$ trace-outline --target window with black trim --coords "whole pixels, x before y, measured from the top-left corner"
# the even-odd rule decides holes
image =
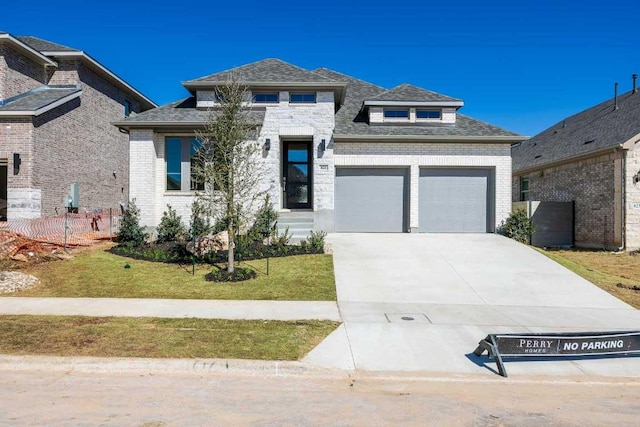
[[[384,109],[384,118],[387,119],[409,119],[409,110],[407,109]]]
[[[124,102],[124,111],[125,117],[129,117],[131,113],[131,105],[130,101],[126,100]]]
[[[442,116],[441,110],[433,109],[420,109],[416,110],[416,119],[425,120],[440,120]]]
[[[527,177],[520,177],[520,201],[528,201],[529,199],[529,178]]]
[[[289,102],[292,103],[316,103],[316,94],[315,92],[312,92],[308,93],[290,93],[289,98]]]
[[[279,93],[277,92],[254,92],[253,95],[253,102],[256,103],[278,103],[279,101]]]
[[[165,142],[166,183],[166,191],[189,191],[204,190],[204,182],[198,178],[197,173],[198,151],[201,145],[197,138],[181,137],[166,137]]]

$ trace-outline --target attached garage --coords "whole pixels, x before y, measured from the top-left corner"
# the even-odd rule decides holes
[[[337,232],[404,232],[407,228],[407,176],[408,170],[404,168],[344,168],[336,168],[335,191],[335,228]]]
[[[463,168],[422,168],[420,172],[419,185],[419,232],[473,232],[484,233],[493,231],[493,171],[489,169]]]

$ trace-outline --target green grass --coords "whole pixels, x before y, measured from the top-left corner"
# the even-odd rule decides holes
[[[145,298],[196,299],[251,300],[304,300],[309,301],[336,300],[332,255],[305,255],[270,259],[270,273],[266,276],[266,260],[247,261],[240,264],[252,268],[258,272],[258,278],[243,282],[231,283],[217,283],[205,281],[204,276],[213,269],[207,265],[196,265],[195,275],[191,274],[192,265],[168,264],[134,260],[109,253],[102,247],[77,253],[76,258],[70,261],[55,261],[26,267],[22,271],[32,274],[40,278],[41,282],[37,287],[16,293],[2,295],[44,297]],[[125,268],[125,264],[129,264],[131,268]]]
[[[65,316],[0,316],[0,354],[34,355],[173,358],[222,358],[268,360],[299,360],[337,327],[340,323],[327,321],[252,321],[192,319],[131,318]]]

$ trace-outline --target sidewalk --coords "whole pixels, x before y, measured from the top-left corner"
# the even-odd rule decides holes
[[[158,299],[113,298],[46,298],[2,297],[0,301],[0,315],[71,315],[105,317],[125,317],[196,318],[240,320],[324,320],[341,321],[337,303],[329,301],[276,301],[202,300]]]

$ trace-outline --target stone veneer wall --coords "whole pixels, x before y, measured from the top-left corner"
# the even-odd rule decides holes
[[[625,174],[624,178],[625,186],[625,197],[626,201],[625,206],[625,246],[627,250],[635,250],[640,249],[640,182],[634,182],[634,178],[640,171],[640,143],[636,142],[635,146],[630,150],[626,151]]]
[[[410,215],[409,226],[412,231],[417,231],[419,224],[419,179],[420,167],[478,167],[495,168],[495,221],[496,227],[508,216],[511,210],[511,161],[510,144],[457,143],[423,143],[379,142],[361,143],[341,142],[335,144],[334,153],[335,166],[374,166],[378,167],[391,166],[406,166],[409,170],[410,193],[409,202]]]
[[[335,171],[333,167],[331,137],[333,133],[335,108],[333,92],[318,92],[316,104],[288,104],[289,93],[281,90],[279,104],[256,104],[257,108],[267,108],[258,141],[262,147],[268,137],[270,141],[271,150],[262,154],[267,166],[268,176],[264,183],[264,189],[269,191],[276,210],[282,208],[281,168],[282,164],[282,141],[312,141],[314,191],[313,189],[314,227],[331,231],[333,227],[333,187]],[[156,226],[159,222],[166,205],[170,204],[185,221],[189,220],[194,196],[192,192],[165,191],[166,179],[165,149],[164,145],[166,136],[194,137],[194,132],[165,133],[155,132],[148,130],[130,130],[130,142],[131,198],[136,200],[136,204],[141,210],[141,223],[147,226]],[[318,149],[323,138],[327,147],[325,151]]]
[[[620,233],[621,227],[621,215],[620,211],[621,199],[621,152],[615,152],[553,167],[541,169],[527,174],[529,178],[529,199],[536,201],[551,201],[564,202],[575,201],[575,246],[614,249],[622,245]],[[513,200],[518,202],[520,195],[520,175],[513,176]]]

